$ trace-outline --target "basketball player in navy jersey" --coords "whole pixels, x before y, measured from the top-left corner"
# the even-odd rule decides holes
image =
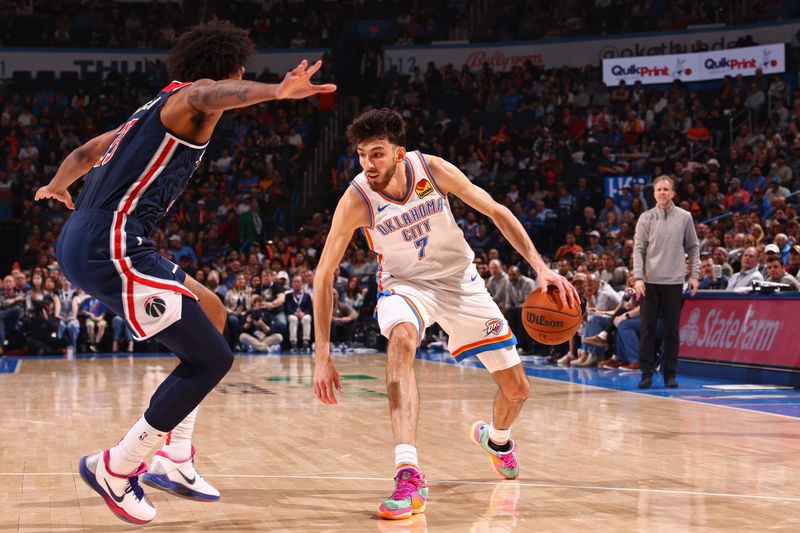
[[[416,445],[416,431],[420,405],[414,369],[415,354],[427,326],[436,321],[449,336],[448,349],[455,360],[476,356],[498,384],[490,422],[476,421],[469,432],[473,441],[490,456],[495,473],[509,480],[519,476],[516,442],[510,439],[511,426],[528,397],[530,386],[516,349],[516,339],[473,264],[474,255],[452,214],[448,197],[451,193],[492,220],[506,238],[537,273],[537,282],[545,291],[557,288],[565,308],[580,300],[576,291],[566,279],[550,271],[521,224],[507,208],[493,200],[487,192],[471,183],[457,167],[439,157],[405,150],[406,128],[403,117],[388,108],[366,111],[352,122],[346,133],[356,147],[362,172],[354,178],[334,212],[332,224],[315,275],[314,319],[316,338],[313,391],[322,403],[336,404],[335,391],[342,392],[339,375],[330,356],[331,291],[322,289],[332,284],[333,274],[356,229],[361,229],[371,249],[378,253],[378,299],[376,313],[381,332],[387,339],[387,391],[395,448],[395,490],[379,507],[377,515],[385,519],[404,519],[425,511],[429,486],[420,470]]]
[[[76,209],[62,229],[57,248],[57,260],[67,278],[127,320],[137,339],[155,338],[176,354],[181,362],[152,395],[148,409],[115,447],[81,458],[79,468],[83,480],[101,495],[112,512],[121,519],[138,524],[149,523],[157,512],[139,485],[138,478],[148,470],[142,459],[166,438],[164,447],[157,452],[144,481],[150,485],[198,500],[217,500],[220,493],[198,475],[193,466],[195,450],[190,441],[199,404],[232,367],[233,356],[221,333],[226,319],[226,309],[214,294],[160,255],[147,236],[181,193],[200,162],[217,122],[225,111],[276,99],[297,99],[337,90],[333,84],[315,85],[309,80],[321,68],[321,61],[309,67],[305,60],[285,75],[280,84],[265,84],[241,80],[247,61],[256,50],[246,31],[223,20],[192,27],[179,38],[166,62],[171,76],[176,79],[130,116],[123,126],[94,138],[69,154],[50,183],[36,191],[35,200],[54,199]],[[86,174],[85,184],[74,205],[67,187]]]

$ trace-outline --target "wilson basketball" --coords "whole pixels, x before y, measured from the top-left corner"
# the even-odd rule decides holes
[[[567,341],[575,334],[581,324],[582,314],[579,302],[576,302],[578,307],[566,307],[562,304],[559,291],[556,287],[549,287],[547,293],[543,293],[539,287],[526,298],[522,311],[522,322],[529,335],[538,342],[549,345],[557,345]]]

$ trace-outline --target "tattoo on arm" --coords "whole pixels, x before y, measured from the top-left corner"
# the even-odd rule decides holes
[[[226,107],[232,104],[242,103],[247,100],[250,93],[250,88],[237,82],[223,84],[223,85],[202,93],[202,103],[209,107],[217,107],[221,106]]]

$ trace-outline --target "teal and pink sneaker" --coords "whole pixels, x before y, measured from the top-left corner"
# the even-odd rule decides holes
[[[493,449],[489,445],[489,424],[482,421],[477,421],[472,425],[470,433],[471,439],[485,451],[491,458],[494,469],[500,476],[506,479],[516,479],[519,475],[519,464],[516,458],[517,446],[514,441],[510,441],[511,445],[510,451],[506,452],[499,452]]]
[[[395,479],[395,489],[391,497],[383,502],[380,507],[377,516],[384,519],[397,520],[409,518],[414,514],[424,513],[428,494],[428,485],[423,474],[412,468],[403,468],[397,472]]]

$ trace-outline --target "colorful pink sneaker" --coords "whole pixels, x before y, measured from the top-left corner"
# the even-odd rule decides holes
[[[482,421],[477,421],[472,425],[470,433],[471,439],[478,445],[491,457],[494,469],[500,476],[506,479],[516,479],[519,475],[519,464],[516,458],[517,446],[514,441],[510,441],[511,445],[510,451],[506,452],[499,452],[492,449],[489,445],[489,424]]]
[[[399,520],[408,518],[415,514],[424,513],[428,494],[428,486],[424,476],[414,468],[404,468],[397,472],[395,479],[396,486],[392,496],[381,504],[377,516],[384,519]]]

